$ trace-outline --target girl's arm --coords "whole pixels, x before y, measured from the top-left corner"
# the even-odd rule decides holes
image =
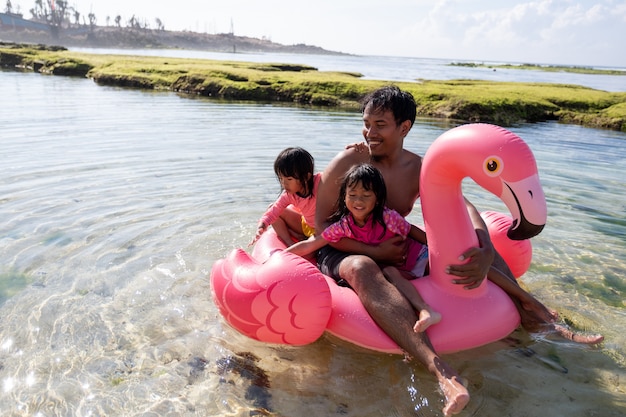
[[[263,229],[265,229],[274,223],[277,219],[291,202],[291,198],[289,194],[283,190],[279,196],[276,201],[269,205],[268,207],[261,217],[258,223],[258,228],[264,225]]]
[[[311,254],[320,249],[328,243],[321,235],[316,235],[318,236],[313,236],[306,240],[298,242],[285,249],[286,253],[287,252],[293,253],[299,256],[305,256]]]
[[[353,239],[348,231],[350,226],[345,223],[345,217],[344,219],[328,227],[322,234],[327,240],[332,247],[341,251],[357,255],[365,255],[373,259],[378,262],[393,264],[400,263],[405,255],[407,246],[405,237],[399,235],[378,244],[369,244]]]
[[[257,230],[255,236],[252,241],[248,244],[248,248],[249,247],[255,244],[259,239],[263,233],[267,230],[268,226],[269,225],[265,224],[262,220],[260,220],[257,226]]]
[[[420,243],[425,245],[427,242],[427,238],[426,234],[423,230],[412,224],[396,211],[391,209],[385,209],[383,216],[388,229],[388,230],[404,239],[409,238]]]
[[[346,150],[353,149],[360,153],[368,151],[368,147],[366,143],[367,142],[362,141],[361,142],[348,144],[345,147]]]
[[[411,228],[409,232],[408,237],[409,237],[423,244],[427,244],[427,237],[425,231],[412,224],[411,223]]]
[[[255,236],[248,246],[254,245],[269,226],[273,224],[276,220],[284,211],[291,202],[291,199],[288,193],[283,190],[277,200],[270,204],[258,222]]]

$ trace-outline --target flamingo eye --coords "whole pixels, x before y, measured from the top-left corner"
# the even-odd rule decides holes
[[[483,168],[486,175],[493,177],[498,176],[502,170],[504,165],[500,157],[496,156],[491,156],[486,158],[483,164]]]

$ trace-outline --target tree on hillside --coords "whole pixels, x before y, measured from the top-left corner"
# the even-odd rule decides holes
[[[50,12],[48,21],[55,27],[60,28],[67,17],[68,2],[64,0],[47,0]]]
[[[96,25],[97,19],[95,14],[94,13],[90,13],[89,12],[88,17],[90,28],[90,30],[93,31]]]
[[[89,25],[92,32],[97,28],[97,16],[93,13],[87,14],[88,23],[83,15],[74,7],[69,5],[69,0],[34,0],[35,6],[29,10],[34,21],[43,22],[48,24],[53,37],[58,36],[62,27],[80,26],[82,17],[82,25]],[[127,21],[127,27],[134,29],[146,30],[150,28],[150,23],[145,19],[139,19],[134,15]],[[6,0],[5,9],[6,13],[13,13],[13,9],[12,0]],[[121,14],[114,17],[114,24],[121,29],[122,19]],[[155,19],[157,29],[164,31],[165,27],[160,18]],[[109,26],[111,22],[111,16],[106,16],[106,26]]]
[[[35,7],[29,10],[32,16],[34,20],[43,20],[44,11],[43,0],[36,0],[35,3]]]
[[[35,7],[30,10],[31,13],[34,20],[43,21],[55,27],[61,27],[64,21],[68,19],[69,12],[68,7],[68,2],[64,0],[46,0],[45,4],[43,0],[35,0]]]
[[[35,7],[30,11],[35,21],[42,21],[49,24],[51,33],[54,38],[58,37],[60,29],[65,21],[69,23],[68,14],[69,16],[68,2],[64,0],[46,0],[46,3],[42,0],[35,0]]]
[[[14,14],[21,15],[21,13],[20,6],[18,5],[16,10],[14,11],[11,0],[7,0],[6,2],[5,9],[5,13],[10,14]]]

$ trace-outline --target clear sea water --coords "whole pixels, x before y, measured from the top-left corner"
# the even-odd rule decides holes
[[[211,100],[168,93],[97,86],[90,80],[0,71],[0,415],[12,416],[238,416],[260,415],[439,416],[442,405],[436,382],[418,365],[405,363],[401,357],[365,351],[327,336],[306,347],[269,346],[242,337],[224,323],[211,299],[208,277],[212,264],[237,247],[247,247],[259,216],[280,190],[271,168],[276,154],[286,146],[304,146],[312,152],[320,170],[345,144],[360,140],[360,114],[350,112]],[[624,297],[626,293],[626,134],[557,123],[520,124],[509,128],[528,142],[537,159],[549,209],[547,228],[535,239],[532,269],[521,279],[526,288],[584,331],[602,332],[607,340],[599,347],[578,346],[546,335],[517,332],[507,341],[445,357],[470,381],[471,402],[462,416],[529,415],[616,416],[626,414],[626,326]],[[394,72],[378,59],[323,57],[304,62],[327,69],[354,70],[374,75],[410,74],[413,67],[437,65],[435,72],[456,72],[459,68],[408,59],[393,59]],[[422,155],[437,136],[453,126],[443,121],[420,118],[407,139],[406,147]],[[481,209],[504,209],[500,203],[468,183],[466,194]],[[593,76],[585,84],[612,91],[625,91],[626,78]],[[287,62],[287,56],[264,55],[259,60]],[[418,205],[409,219],[420,224]],[[316,59],[336,68],[324,68]],[[518,71],[520,79],[530,74]]]

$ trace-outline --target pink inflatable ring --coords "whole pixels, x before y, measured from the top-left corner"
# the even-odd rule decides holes
[[[506,203],[511,215],[487,214],[486,218],[494,244],[518,277],[528,268],[532,251],[527,240],[541,231],[546,222],[547,212],[545,198],[539,180],[535,159],[527,144],[510,131],[489,124],[468,124],[446,131],[433,143],[424,156],[420,185],[423,216],[429,243],[430,276],[412,281],[427,302],[442,314],[442,320],[426,330],[436,352],[447,353],[473,348],[504,338],[519,325],[520,319],[514,304],[500,288],[486,280],[476,289],[469,291],[451,283],[452,277],[445,273],[445,265],[458,263],[458,255],[479,243],[466,210],[461,191],[461,182],[467,176]],[[262,342],[302,345],[315,341],[326,331],[353,344],[382,352],[401,353],[401,349],[375,324],[351,289],[337,286],[334,280],[325,276],[311,263],[299,257],[278,250],[284,248],[271,230],[263,235],[250,255],[237,248],[225,259],[217,261],[210,272],[213,297],[222,315],[229,324],[243,334]]]

